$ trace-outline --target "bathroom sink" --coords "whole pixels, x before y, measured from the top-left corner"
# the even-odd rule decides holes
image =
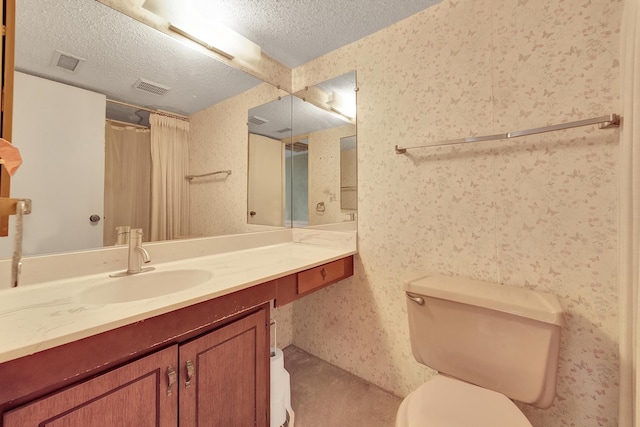
[[[212,275],[208,270],[186,269],[184,270],[158,271],[145,272],[133,275],[118,277],[111,277],[98,284],[89,287],[76,295],[78,301],[85,304],[109,304],[129,302],[157,297],[178,292],[201,285],[210,279]]]

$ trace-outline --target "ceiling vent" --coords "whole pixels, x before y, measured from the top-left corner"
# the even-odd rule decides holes
[[[139,78],[133,86],[136,89],[150,93],[161,96],[166,94],[172,88],[150,81],[145,79]]]
[[[286,144],[286,150],[296,152],[304,152],[308,151],[308,144],[307,144],[303,142],[295,142],[292,144]]]
[[[281,129],[275,132],[280,133],[287,133],[292,131],[292,128],[288,127]]]
[[[257,125],[262,125],[268,122],[268,120],[254,115],[255,116],[250,116],[248,120],[250,124]]]
[[[85,59],[73,56],[74,55],[67,54],[60,51],[55,51],[54,55],[52,59],[52,65],[59,68],[69,72],[77,73],[81,67],[85,60]]]

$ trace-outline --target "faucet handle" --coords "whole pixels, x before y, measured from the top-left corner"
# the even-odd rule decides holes
[[[128,244],[129,240],[130,228],[130,226],[119,226],[115,228],[116,232],[116,243],[114,244],[119,245]]]
[[[141,228],[137,228],[135,229],[131,229],[130,232],[131,237],[135,238],[139,238],[141,239],[143,235],[143,231]]]

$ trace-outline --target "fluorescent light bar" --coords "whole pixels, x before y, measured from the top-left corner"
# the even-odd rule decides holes
[[[171,23],[169,25],[169,29],[205,47],[210,50],[215,52],[230,60],[234,59],[234,56],[210,44],[201,38],[195,35],[191,34],[183,29]]]
[[[333,111],[348,118],[353,120],[356,116],[355,101],[350,103],[350,100],[344,97],[337,92],[336,91],[332,91],[327,102],[327,103]]]
[[[169,21],[169,29],[221,55],[230,60],[236,58],[249,62],[258,62],[261,58],[261,50],[260,46],[220,23],[213,21],[201,16],[202,12],[189,2],[182,2],[155,0],[146,0],[142,7]]]

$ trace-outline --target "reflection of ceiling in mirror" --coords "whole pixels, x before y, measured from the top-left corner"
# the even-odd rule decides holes
[[[341,148],[340,146],[341,151],[355,149],[356,147],[356,137],[355,135],[353,136],[345,137],[340,139]]]
[[[105,94],[109,98],[119,100],[154,109],[159,109],[186,115],[191,114],[258,85],[261,81],[243,72],[236,70],[114,10],[96,1],[90,0],[19,0],[16,5],[16,70]],[[53,66],[52,61],[56,50],[85,60],[75,73]],[[137,89],[132,86],[141,78],[168,87],[169,91],[162,96]]]
[[[137,21],[94,0],[19,0],[16,5],[16,68],[20,71],[104,94],[109,98],[149,108],[189,115],[256,86],[260,81]],[[239,0],[215,0],[206,4],[215,5],[217,16],[225,12],[229,27],[260,45],[267,54],[289,66],[298,65],[340,47],[432,5],[434,0],[406,0],[399,6],[394,0],[356,0],[346,3],[336,0],[325,1],[319,6],[316,0],[302,0],[294,2]],[[52,66],[52,60],[56,50],[84,60],[78,72],[74,73]],[[145,79],[158,86],[170,88],[163,96],[141,91],[132,87],[138,79]],[[131,116],[130,112],[114,112],[119,120]],[[144,0],[126,0],[133,5]],[[339,27],[346,18],[348,25]]]
[[[355,107],[356,103],[356,78],[355,71],[352,71],[319,84],[315,86],[328,95],[333,93],[337,93],[344,104]],[[355,113],[353,115],[355,118]]]
[[[356,72],[352,71],[331,79],[315,86],[314,96],[319,96],[323,99],[305,99],[309,92],[305,90],[298,92],[292,97],[288,97],[265,104],[251,109],[248,114],[249,132],[277,139],[283,139],[290,136],[297,137],[355,122],[337,111],[331,111],[330,101],[333,93],[338,93],[347,106],[349,110],[355,112],[356,100]]]
[[[294,136],[303,135],[348,124],[336,115],[321,109],[310,103],[306,102],[299,98],[290,96],[278,101],[274,101],[254,108],[249,111],[249,132],[277,139],[282,139]],[[268,120],[263,124],[252,124],[252,116]]]

